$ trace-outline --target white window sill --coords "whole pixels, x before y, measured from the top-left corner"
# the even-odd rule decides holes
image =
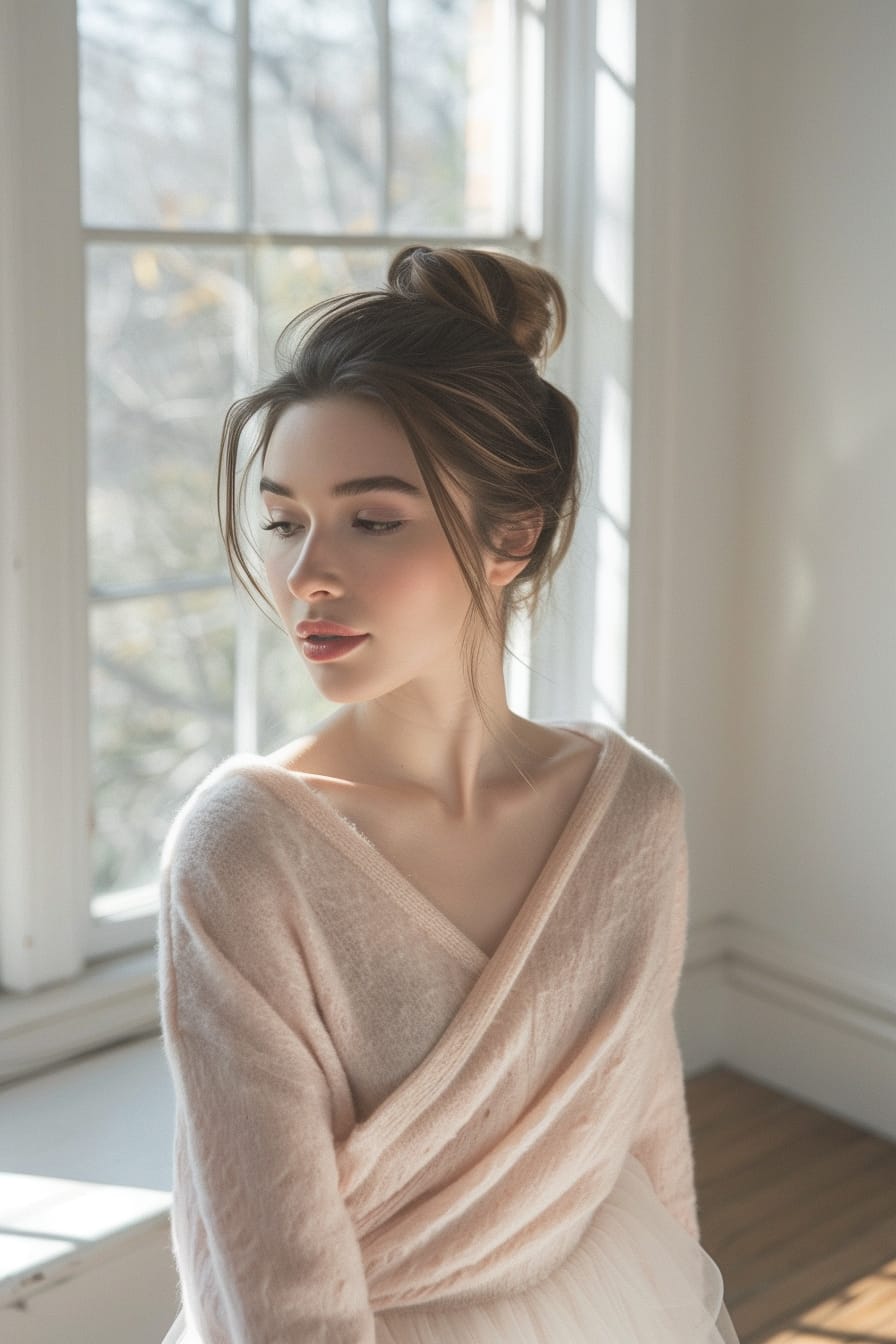
[[[70,1339],[106,1340],[113,1318],[130,1322],[129,1340],[160,1339],[176,1314],[176,1275],[169,1247],[174,1096],[159,1031],[153,1037],[107,1048],[0,1089],[0,1331],[4,1341],[63,1338],[46,1332],[41,1322],[55,1321],[64,1295],[79,1303],[80,1320],[66,1314]]]
[[[153,949],[121,953],[91,963],[82,975],[27,994],[0,992],[0,1087],[105,1047],[154,1033],[160,1037],[157,968],[157,951]]]

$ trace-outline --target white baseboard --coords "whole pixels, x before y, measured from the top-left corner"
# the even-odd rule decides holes
[[[739,917],[723,916],[691,924],[677,1015],[687,1076],[721,1063],[896,1142],[896,986],[876,980],[825,955],[786,944],[777,933]]]

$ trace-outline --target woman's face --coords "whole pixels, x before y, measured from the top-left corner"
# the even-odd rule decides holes
[[[391,414],[372,401],[331,397],[289,406],[278,419],[268,444],[261,484],[262,522],[280,525],[263,533],[262,553],[271,595],[285,627],[322,695],[334,701],[367,701],[423,678],[434,694],[447,694],[460,679],[459,633],[471,600],[458,563],[436,515],[407,438]],[[298,622],[326,619],[368,636],[340,656],[326,661],[314,660],[310,645],[296,633]],[[335,495],[337,487],[373,477],[392,477],[407,487],[381,485]],[[469,522],[469,503],[450,481],[449,491]],[[271,482],[283,487],[288,495],[271,488]]]

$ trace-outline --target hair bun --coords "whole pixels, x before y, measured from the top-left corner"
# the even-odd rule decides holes
[[[506,254],[475,249],[409,245],[394,256],[388,271],[388,284],[393,291],[403,297],[440,303],[499,329],[537,364],[542,365],[560,343],[566,327],[566,301],[558,281],[545,269]]]

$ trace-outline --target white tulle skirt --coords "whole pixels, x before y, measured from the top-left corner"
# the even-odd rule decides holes
[[[612,1192],[602,1203],[573,1253],[547,1278],[524,1292],[482,1303],[446,1308],[413,1307],[381,1312],[376,1315],[376,1344],[533,1344],[740,1344],[724,1303],[722,1274],[715,1262],[664,1208],[639,1160],[628,1155]]]
[[[548,1278],[520,1293],[473,1305],[399,1308],[376,1313],[376,1344],[740,1344],[723,1300],[723,1280],[718,1266],[694,1238],[687,1233],[660,1202],[642,1164],[629,1153],[611,1194],[603,1201],[575,1250]],[[180,1311],[161,1344],[206,1344]]]

